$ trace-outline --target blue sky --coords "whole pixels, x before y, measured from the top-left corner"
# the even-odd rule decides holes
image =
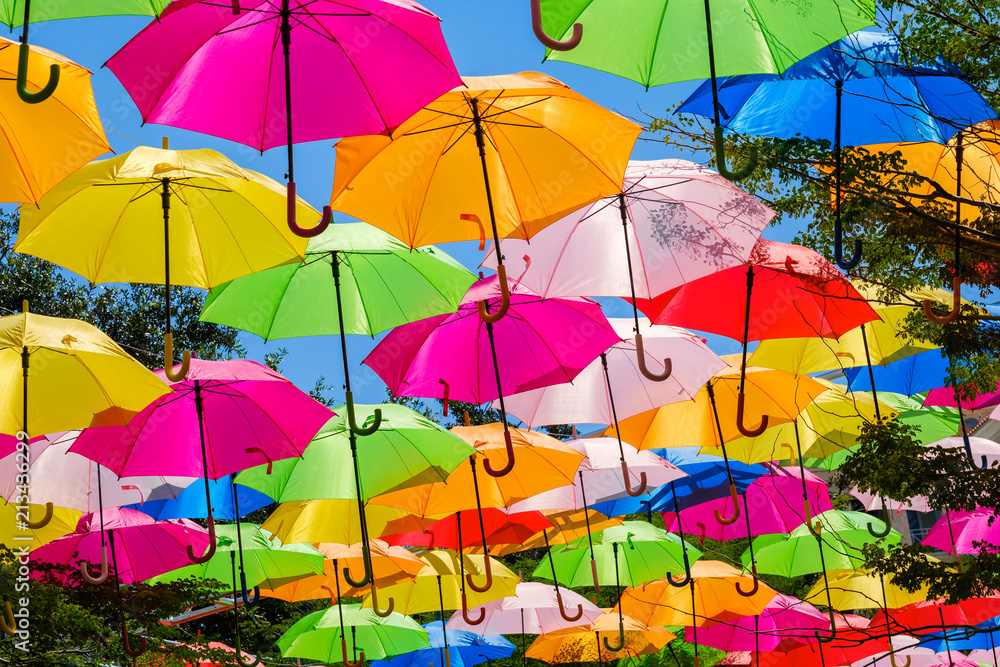
[[[443,31],[461,75],[491,75],[533,70],[547,73],[609,109],[638,120],[649,114],[662,114],[695,88],[697,83],[678,84],[645,90],[640,85],[614,76],[565,63],[542,63],[543,49],[531,33],[528,0],[486,2],[480,0],[425,0],[423,4],[442,18]],[[244,167],[258,171],[284,183],[285,148],[274,149],[262,155],[245,146],[191,132],[153,125],[143,127],[138,110],[112,73],[100,66],[148,22],[135,16],[104,19],[87,19],[33,24],[31,28],[31,42],[55,50],[91,69],[96,100],[112,147],[119,154],[141,144],[159,146],[163,136],[169,136],[171,149],[210,148],[220,151]],[[333,337],[289,340],[266,344],[256,337],[246,333],[241,338],[251,358],[262,362],[265,353],[283,346],[289,351],[281,370],[300,387],[310,389],[319,375],[326,375],[328,383],[340,388],[342,377],[338,340]],[[335,155],[332,141],[296,145],[296,177],[299,195],[318,208],[329,201]],[[365,367],[357,366],[375,343],[366,337],[349,337],[353,388],[358,402],[380,402],[384,396],[384,384]],[[677,151],[659,141],[639,140],[632,155],[636,159],[678,157]],[[474,271],[481,257],[474,242],[441,246]],[[627,317],[632,311],[624,301],[603,300],[608,317]],[[784,229],[767,231],[768,238],[789,241],[797,229],[787,225]],[[739,350],[734,342],[713,338],[717,353],[730,353]],[[336,221],[347,221],[346,216],[337,215]]]

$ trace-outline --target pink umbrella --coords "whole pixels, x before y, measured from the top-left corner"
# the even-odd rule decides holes
[[[103,514],[93,513],[81,516],[74,533],[57,539],[32,552],[32,558],[37,561],[58,564],[68,564],[77,560],[93,563],[106,562],[105,530],[111,540],[112,561],[121,583],[128,584],[145,580],[190,564],[187,553],[190,548],[201,552],[209,546],[209,533],[188,519],[176,519],[157,522],[149,516],[136,510],[112,508],[104,510]],[[60,577],[63,584],[68,583],[64,577]]]
[[[905,635],[891,636],[892,654],[884,651],[852,663],[850,667],[895,667],[900,664],[910,667],[980,667],[977,663],[958,651],[936,652],[928,648],[918,646],[919,640],[913,637]]]
[[[947,512],[935,523],[921,543],[944,551],[952,555],[961,554],[977,554],[984,550],[1000,544],[1000,521],[996,518],[997,511],[990,508],[979,508],[973,512],[959,511]],[[977,542],[985,543],[977,546]]]
[[[535,583],[519,583],[516,587],[514,596],[498,599],[476,607],[485,611],[485,620],[474,626],[465,622],[462,613],[457,612],[448,620],[447,629],[470,631],[481,636],[507,634],[544,634],[569,627],[592,624],[603,612],[595,605],[578,594],[566,588],[561,588],[559,594],[565,609],[579,605],[584,615],[568,622],[560,612],[560,603],[556,596],[556,590],[551,584]],[[470,610],[470,615],[477,616],[474,610]]]
[[[926,497],[920,496],[915,496],[905,503],[897,501],[884,499],[877,495],[860,491],[857,486],[853,486],[849,493],[863,505],[865,511],[869,511],[885,509],[891,512],[898,513],[902,511],[929,512],[934,508],[928,506]]]
[[[923,406],[936,406],[959,407],[954,388],[947,386],[930,390],[924,401]],[[985,394],[977,395],[974,399],[961,399],[961,408],[965,410],[977,410],[989,407],[1000,406],[1000,383],[997,390]]]
[[[475,282],[467,292],[457,312],[425,319],[394,328],[362,362],[375,371],[395,395],[440,398],[446,402],[451,398],[481,404],[498,398],[508,454],[508,466],[497,472],[485,464],[486,471],[495,476],[507,474],[514,464],[514,455],[502,396],[572,380],[599,355],[620,340],[611,327],[598,304],[586,299],[544,299],[521,285],[510,284],[510,304],[507,316],[494,323],[483,322],[478,313],[477,302],[487,301],[489,310],[496,311],[502,299],[497,275]],[[502,369],[498,359],[505,360]]]
[[[262,151],[286,144],[288,149],[289,226],[302,236],[316,236],[326,228],[332,215],[326,206],[322,223],[309,230],[297,227],[294,216],[295,184],[292,143],[388,133],[436,97],[462,84],[446,46],[437,17],[411,0],[200,0],[178,0],[106,62],[138,106],[144,121],[174,126],[229,139]],[[296,57],[291,59],[293,40]]]
[[[728,651],[779,651],[786,652],[802,645],[816,642],[816,630],[829,630],[830,624],[827,616],[812,605],[792,596],[779,594],[766,604],[759,616],[738,618],[734,621],[720,622],[706,628],[698,628],[699,642],[718,649]]]

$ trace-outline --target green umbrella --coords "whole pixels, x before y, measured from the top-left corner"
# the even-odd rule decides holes
[[[263,586],[270,590],[305,577],[323,573],[324,554],[308,544],[293,544],[285,545],[265,531],[252,524],[244,524],[239,527],[239,541],[235,525],[216,525],[217,551],[206,563],[189,565],[150,579],[149,583],[172,582],[187,578],[202,580],[215,579],[228,589],[233,569],[233,558],[238,548],[238,541],[242,542],[245,574],[248,586]]]
[[[328,664],[360,664],[367,659],[380,659],[430,647],[426,632],[414,619],[395,612],[384,618],[378,616],[370,609],[362,609],[358,603],[314,612],[300,619],[276,641],[283,657],[292,657],[319,661]],[[360,651],[359,659],[351,659]]]
[[[383,413],[380,429],[365,438],[363,446],[357,448],[361,486],[360,496],[364,501],[390,491],[428,483],[444,481],[450,472],[476,452],[475,448],[429,419],[402,405],[384,404],[379,406],[355,405],[358,420],[369,421],[377,408]],[[235,482],[257,490],[279,502],[325,499],[354,499],[358,496],[351,461],[352,457],[349,427],[342,407],[336,407],[338,415],[326,423],[298,458],[285,459],[246,470],[236,477]]]
[[[623,585],[636,586],[665,577],[667,572],[685,571],[684,554],[685,543],[678,537],[644,522],[626,521],[621,525],[608,528],[593,535],[593,550],[600,581],[609,583],[616,580],[616,563],[618,579]],[[568,544],[554,546],[551,550],[551,563],[555,566],[559,581],[569,587],[590,586],[593,580],[589,543],[585,536]],[[550,559],[543,559],[532,574],[537,577],[553,580]],[[691,563],[701,557],[701,552],[687,543],[688,559]]]

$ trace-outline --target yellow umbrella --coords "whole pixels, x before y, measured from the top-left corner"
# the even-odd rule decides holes
[[[623,618],[624,636],[623,647],[617,651],[610,651],[602,645],[602,634],[606,636],[619,634],[619,617],[617,613],[604,613],[590,626],[580,626],[567,628],[538,636],[528,648],[525,655],[551,664],[586,662],[607,662],[633,656],[657,653],[676,637],[664,628],[647,626],[627,616]]]
[[[5,503],[0,505],[0,542],[17,553],[23,547],[27,547],[28,551],[36,549],[60,537],[74,532],[82,511],[62,508],[54,508],[52,519],[46,526],[36,529],[26,527],[22,529],[18,529],[18,505]],[[34,505],[28,505],[29,517],[40,506]],[[21,519],[25,515],[22,510]]]
[[[830,601],[834,609],[842,611],[880,608],[897,609],[913,603],[928,599],[928,585],[923,586],[914,592],[910,592],[894,583],[894,575],[888,575],[883,578],[877,573],[862,569],[855,571],[842,571],[830,577],[829,584]],[[804,601],[823,605],[827,605],[826,589],[821,580],[804,596]]]
[[[286,544],[293,543],[330,543],[353,544],[361,541],[360,514],[355,500],[351,499],[317,500],[297,501],[281,503],[261,526]],[[404,532],[421,531],[431,524],[433,520],[421,521],[403,509],[378,505],[366,504],[366,513],[368,533],[371,538]]]
[[[302,261],[308,239],[297,236],[286,224],[287,203],[284,187],[264,176],[241,168],[217,152],[205,149],[182,151],[166,150],[166,139],[162,150],[142,146],[122,155],[89,164],[69,176],[34,205],[22,205],[16,251],[42,258],[78,273],[92,283],[131,282],[165,285],[166,321],[166,371],[169,378],[180,382],[186,373],[186,361],[177,375],[173,374],[172,353],[170,284],[177,284],[208,289],[242,276],[290,262]],[[299,199],[297,215],[316,218],[320,215]]]
[[[36,203],[59,182],[94,158],[111,150],[104,132],[92,91],[90,71],[51,51],[32,46],[27,71],[29,88],[41,88],[49,81],[50,66],[57,64],[61,72],[61,84],[49,98],[37,104],[23,104],[12,81],[17,78],[20,44],[0,37],[0,77],[9,82],[0,89],[0,122],[4,139],[0,142],[0,202],[25,202]]]

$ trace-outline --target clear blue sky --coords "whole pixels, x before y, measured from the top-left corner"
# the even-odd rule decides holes
[[[543,49],[531,32],[528,0],[488,2],[481,0],[424,0],[423,4],[442,18],[445,37],[461,74],[476,76],[533,70],[545,72],[606,107],[640,121],[644,113],[661,114],[684,98],[697,84],[679,84],[646,90],[638,84],[603,73],[564,63],[542,63]],[[201,134],[153,125],[143,127],[138,110],[112,73],[100,66],[147,23],[146,19],[131,17],[86,19],[34,24],[31,28],[31,42],[61,53],[92,70],[96,100],[112,147],[119,153],[130,150],[140,143],[159,147],[162,136],[169,136],[171,149],[211,148],[222,152],[242,166],[284,182],[285,148],[274,149],[262,155],[247,147]],[[284,346],[290,352],[281,370],[300,387],[309,389],[321,373],[338,389],[343,379],[337,338],[295,339],[266,344],[256,337],[245,333],[241,338],[251,358],[262,362],[265,352]],[[298,194],[318,208],[328,202],[333,178],[334,152],[331,141],[296,146]],[[381,402],[385,385],[365,367],[357,365],[374,345],[373,340],[355,335],[348,340],[353,366],[352,383],[358,402]],[[636,160],[679,156],[662,142],[639,140],[632,155]],[[475,243],[461,243],[442,247],[474,271],[481,259]],[[604,300],[608,317],[627,317],[632,311],[624,301]],[[728,340],[713,338],[713,345],[719,353],[733,353],[739,348]],[[767,237],[789,241],[796,229],[768,230]],[[337,221],[345,221],[347,216],[337,216]]]

